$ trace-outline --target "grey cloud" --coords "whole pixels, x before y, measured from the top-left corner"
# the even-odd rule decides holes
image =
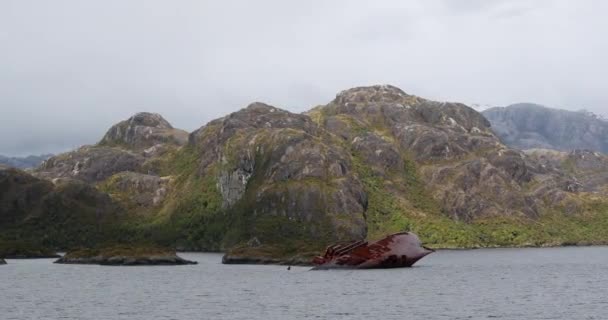
[[[116,0],[94,1],[64,0],[53,1],[7,0],[0,3],[0,154],[16,155],[67,150],[81,144],[96,142],[110,125],[139,111],[160,112],[177,127],[193,130],[211,120],[243,107],[253,101],[263,101],[297,112],[331,100],[338,91],[354,86],[391,82],[410,93],[434,99],[498,105],[527,101],[577,110],[583,108],[608,115],[604,79],[608,69],[608,41],[603,33],[608,25],[602,14],[608,7],[606,1],[450,1],[446,0],[390,1],[206,1]]]

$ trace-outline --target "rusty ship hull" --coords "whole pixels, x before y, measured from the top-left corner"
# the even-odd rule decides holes
[[[314,270],[343,268],[358,269],[387,268],[393,268],[410,267],[421,259],[434,251],[423,246],[415,233],[407,232],[402,232],[389,235],[377,241],[371,243],[361,240],[335,244],[327,248],[323,256],[318,256],[313,259]]]

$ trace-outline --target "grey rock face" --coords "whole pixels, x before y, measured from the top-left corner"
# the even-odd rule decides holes
[[[168,191],[169,185],[169,179],[155,176],[163,164],[162,156],[174,151],[187,142],[188,135],[185,131],[173,128],[163,117],[157,114],[144,112],[135,115],[111,127],[98,145],[90,146],[84,146],[76,150],[52,157],[44,162],[32,172],[36,176],[50,180],[63,179],[74,179],[94,184],[103,183],[112,187],[122,195],[129,194],[131,199],[126,199],[129,205],[135,204],[142,207],[156,207],[162,203]],[[106,181],[112,177],[111,181]]]
[[[364,158],[366,163],[371,167],[375,174],[385,177],[389,176],[391,172],[396,172],[403,169],[404,163],[403,158],[399,151],[395,146],[378,135],[373,133],[366,133],[352,139],[352,149]]]
[[[85,146],[73,151],[58,155],[47,160],[33,172],[37,176],[47,179],[66,178],[75,179],[91,183],[102,181],[118,172],[129,171],[139,171],[141,166],[144,162],[144,157],[133,152],[118,148],[99,146]]]
[[[210,123],[190,135],[190,144],[201,149],[198,175],[216,174],[225,209],[230,209],[245,201],[255,217],[280,216],[296,221],[313,222],[329,219],[333,227],[347,237],[360,238],[366,235],[368,196],[353,163],[357,157],[360,166],[370,169],[372,176],[380,177],[387,195],[407,202],[412,191],[410,172],[406,168],[408,159],[415,159],[423,188],[441,207],[441,211],[455,219],[468,221],[479,217],[507,215],[537,217],[547,207],[569,199],[569,195],[588,190],[583,184],[601,184],[590,180],[583,183],[562,170],[549,168],[536,158],[502,144],[483,115],[462,104],[435,102],[407,94],[396,87],[384,85],[349,89],[340,93],[329,104],[315,108],[305,115],[298,115],[260,103],[255,103],[240,111]]]
[[[54,262],[58,264],[90,264],[114,266],[142,266],[165,265],[186,265],[197,264],[197,262],[184,259],[176,255],[168,255],[166,256],[133,257],[127,256],[102,256],[84,257],[72,258],[68,256],[63,257]]]
[[[493,129],[504,143],[512,147],[523,149],[532,149],[537,148],[567,151],[578,149],[588,149],[608,153],[608,122],[588,112],[577,112],[548,108],[538,105],[526,103],[521,103],[502,108],[491,108],[482,113],[491,123]]]
[[[146,207],[153,207],[161,204],[170,190],[170,185],[171,179],[168,177],[163,177],[133,172],[122,172],[111,177],[109,182],[113,190],[115,190],[123,194],[128,194],[131,201],[133,201],[136,205]]]
[[[246,108],[221,119],[212,122],[191,134],[190,142],[193,147],[200,149],[199,174],[204,176],[217,170],[217,182],[224,201],[224,208],[229,209],[243,202],[247,202],[247,210],[257,217],[275,216],[319,226],[315,230],[321,230],[325,225],[335,229],[335,238],[365,238],[366,230],[364,217],[365,197],[362,187],[352,173],[349,153],[337,145],[333,145],[332,137],[322,130],[307,115],[295,114],[260,103],[253,103]],[[340,214],[348,218],[337,219],[333,213]],[[327,221],[336,218],[333,223]]]
[[[349,118],[351,127],[369,128],[380,125],[389,131],[385,133],[396,137],[402,147],[410,151],[420,160],[424,159],[431,160],[452,159],[466,154],[478,149],[496,147],[497,141],[490,128],[489,122],[482,116],[474,110],[462,104],[454,103],[443,103],[431,101],[407,94],[395,87],[388,85],[360,87],[343,91],[328,105],[319,110],[324,114],[326,128],[338,135],[345,136],[344,129],[344,124],[338,124],[345,115]]]
[[[395,87],[385,85],[349,89],[342,92],[328,105],[316,108],[310,112],[311,116],[319,118],[322,127],[345,140],[373,171],[375,175],[381,176],[394,192],[394,196],[408,199],[407,188],[401,188],[405,153],[416,160],[426,189],[441,206],[441,210],[455,219],[470,220],[482,216],[513,215],[537,216],[546,205],[545,199],[563,200],[568,192],[575,192],[567,177],[558,172],[548,172],[520,151],[510,149],[503,145],[491,130],[490,122],[473,109],[458,103],[443,103],[431,101],[410,95]],[[531,190],[526,186],[534,182],[536,187]]]
[[[99,145],[120,146],[125,146],[138,150],[152,147],[159,144],[169,144],[182,145],[187,142],[188,133],[182,130],[173,128],[170,123],[158,114],[142,112],[135,115],[130,118],[115,125],[110,128],[100,142]]]
[[[232,206],[242,198],[246,190],[247,184],[253,173],[255,162],[251,159],[241,159],[238,165],[235,169],[228,171],[223,169],[218,178],[218,186],[224,200],[223,205],[224,208],[228,208]]]
[[[568,152],[544,149],[531,149],[526,151],[527,155],[536,161],[547,171],[565,173],[571,178],[561,182],[562,189],[577,192],[588,192],[608,195],[608,156],[591,150],[575,150]]]

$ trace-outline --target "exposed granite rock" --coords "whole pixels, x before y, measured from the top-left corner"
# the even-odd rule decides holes
[[[333,143],[332,137],[322,130],[306,115],[296,114],[261,103],[253,103],[243,110],[212,122],[191,134],[190,145],[200,151],[198,174],[204,176],[217,172],[217,186],[223,199],[224,210],[239,210],[242,206],[255,217],[281,217],[287,220],[307,225],[310,237],[355,238],[364,238],[366,233],[364,214],[366,199],[361,185],[351,170],[350,156],[346,150]],[[253,222],[251,236],[257,236]],[[327,215],[332,211],[337,215]]]
[[[100,142],[99,145],[120,146],[125,146],[131,149],[140,150],[150,148],[160,144],[167,144],[184,145],[187,141],[188,137],[188,133],[183,130],[173,128],[169,122],[164,119],[161,115],[154,113],[141,112],[136,114],[128,119],[115,125],[110,128]]]
[[[246,108],[238,112],[233,113],[225,117],[213,121],[190,134],[189,141],[191,145],[200,146],[205,146],[205,152],[201,155],[200,164],[200,171],[205,170],[210,165],[218,161],[226,162],[228,159],[222,159],[223,152],[222,147],[229,142],[230,139],[237,139],[241,138],[241,134],[267,130],[275,131],[283,129],[287,132],[289,128],[295,130],[308,134],[314,134],[318,129],[315,123],[307,116],[288,112],[259,102],[251,104]],[[246,142],[256,143],[255,139]]]
[[[101,249],[82,249],[68,252],[54,263],[61,264],[91,264],[117,266],[140,266],[163,265],[180,265],[197,264],[197,262],[184,259],[180,257],[172,250],[167,249],[151,248],[110,247]]]
[[[483,115],[491,122],[493,129],[504,143],[512,147],[523,149],[533,149],[537,148],[570,151],[576,149],[588,149],[608,153],[608,122],[591,113],[583,111],[572,111],[553,109],[538,105],[527,103],[521,103],[502,108],[493,108],[483,111]]]
[[[453,159],[479,149],[496,147],[498,142],[490,129],[490,124],[485,118],[474,110],[462,104],[456,103],[443,103],[431,101],[407,94],[398,88],[388,85],[360,87],[342,91],[331,103],[316,110],[323,114],[323,126],[331,131],[337,128],[336,134],[342,136],[352,136],[353,130],[363,130],[378,129],[382,134],[396,138],[400,146],[412,152],[417,160],[440,160]],[[351,133],[346,135],[344,125],[336,125],[340,121],[348,121]]]
[[[247,184],[253,173],[255,162],[255,160],[250,158],[248,154],[245,155],[239,159],[236,167],[232,170],[222,170],[218,178],[218,186],[224,200],[223,203],[223,207],[227,208],[231,207],[239,201],[245,193]]]
[[[171,177],[163,177],[133,172],[121,172],[109,178],[102,186],[102,190],[107,191],[111,196],[124,197],[123,201],[130,201],[137,206],[150,207],[154,207],[161,204],[170,190]]]
[[[69,178],[81,180],[91,184],[101,182],[118,173],[125,172],[143,173],[155,175],[158,170],[156,161],[161,157],[187,143],[188,133],[182,130],[173,128],[170,123],[157,114],[141,112],[111,127],[98,144],[93,146],[84,146],[76,150],[52,157],[42,163],[34,172],[36,176],[50,180],[58,178]]]
[[[598,193],[608,195],[608,156],[591,150],[574,150],[570,152],[563,152],[554,150],[540,149],[531,149],[526,151],[527,154],[541,164],[542,168],[549,172],[568,173],[569,179],[561,182],[562,184],[561,188],[573,192],[585,192]]]
[[[567,180],[561,173],[543,171],[538,164],[521,152],[502,145],[491,129],[488,120],[471,108],[459,103],[443,103],[431,101],[407,94],[398,88],[387,85],[355,88],[343,91],[328,105],[315,108],[310,114],[327,130],[344,139],[364,161],[365,165],[372,168],[375,175],[383,177],[395,197],[408,197],[406,188],[399,188],[406,157],[415,159],[426,189],[439,203],[442,211],[455,219],[469,221],[479,217],[513,215],[537,216],[546,205],[545,196],[551,195],[552,199],[565,198],[564,192],[576,191],[558,187],[560,181]],[[530,191],[527,186],[539,182],[536,189]]]
[[[80,180],[89,183],[94,183],[102,181],[119,172],[130,171],[138,172],[145,160],[143,156],[133,152],[119,148],[100,146],[84,146],[79,149],[52,157],[42,163],[42,165],[33,171],[36,176],[50,180],[58,178],[68,178]]]
[[[387,177],[389,176],[391,172],[402,170],[404,165],[404,160],[398,148],[389,141],[374,133],[365,133],[365,134],[357,136],[352,140],[352,149],[359,154],[372,169],[376,175]]]
[[[479,217],[521,214],[531,217],[538,216],[539,210],[542,205],[539,200],[531,195],[527,195],[522,184],[518,183],[513,174],[509,173],[510,166],[505,168],[492,163],[490,159],[480,158],[455,163],[436,166],[428,165],[423,170],[423,175],[434,195],[441,203],[445,212],[455,219],[469,221]],[[514,171],[523,171],[526,166],[515,166]],[[517,162],[509,162],[513,164]]]

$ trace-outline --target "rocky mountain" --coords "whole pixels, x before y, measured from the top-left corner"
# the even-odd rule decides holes
[[[25,169],[32,168],[39,166],[42,162],[49,158],[53,156],[52,154],[46,154],[42,155],[32,155],[24,157],[9,157],[0,155],[0,165],[21,169]]]
[[[32,173],[37,177],[21,178],[45,186],[39,193],[54,193],[60,181],[76,181],[108,196],[122,214],[115,216],[115,223],[99,227],[123,241],[146,241],[191,250],[229,250],[231,258],[262,261],[267,258],[301,261],[333,241],[374,238],[390,232],[413,230],[429,245],[441,247],[466,247],[532,245],[555,245],[567,243],[606,243],[608,203],[602,195],[607,182],[596,174],[605,163],[605,158],[582,154],[552,154],[523,152],[503,145],[485,117],[463,104],[432,101],[408,94],[396,87],[385,85],[353,88],[339,93],[335,99],[304,114],[297,114],[258,102],[222,118],[212,121],[185,137],[183,131],[174,128],[158,115],[141,113],[112,127],[100,143],[50,158]]]
[[[117,173],[128,171],[142,174],[153,173],[156,169],[154,161],[161,155],[172,152],[187,142],[188,135],[186,131],[174,128],[161,115],[143,112],[135,115],[111,127],[98,144],[91,146],[84,146],[76,150],[52,157],[42,163],[34,172],[36,176],[49,179],[58,178],[71,178],[90,183],[98,183]]]
[[[145,153],[154,152],[153,148],[161,146],[165,144],[172,145],[182,145],[186,143],[188,138],[188,133],[183,130],[173,128],[171,124],[160,115],[153,113],[141,112],[111,127],[99,143],[99,145],[108,146],[125,146],[131,149],[141,150],[146,149]]]
[[[567,151],[578,149],[585,149],[608,153],[608,121],[586,111],[569,111],[549,108],[535,104],[521,103],[502,108],[493,108],[483,111],[483,115],[491,122],[493,129],[505,144],[515,148],[524,149],[540,148]]]
[[[306,114],[295,114],[260,103],[255,103],[242,110],[210,123],[191,134],[186,150],[191,158],[189,179],[175,186],[176,193],[190,194],[193,198],[169,197],[177,202],[174,206],[186,212],[199,213],[209,221],[202,229],[213,226],[221,230],[203,246],[215,243],[221,248],[232,248],[242,255],[276,253],[276,246],[291,252],[314,239],[316,243],[378,236],[385,233],[405,229],[413,229],[429,242],[445,246],[525,244],[572,241],[570,232],[554,237],[532,228],[538,221],[558,213],[579,214],[586,212],[588,203],[600,200],[589,199],[576,188],[577,180],[566,172],[548,169],[527,154],[504,146],[491,130],[490,123],[480,114],[463,104],[434,102],[410,95],[392,86],[372,86],[343,91],[329,104],[315,108]],[[200,207],[202,198],[209,199]]]

